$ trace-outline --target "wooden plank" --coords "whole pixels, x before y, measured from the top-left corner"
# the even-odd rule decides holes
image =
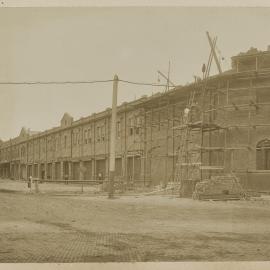
[[[213,166],[201,166],[200,169],[203,170],[223,170],[224,168],[225,167]]]

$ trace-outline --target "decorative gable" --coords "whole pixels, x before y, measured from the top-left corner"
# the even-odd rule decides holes
[[[73,117],[72,117],[67,113],[65,113],[61,120],[61,127],[66,127],[71,126],[71,125],[73,121]]]
[[[28,132],[28,131],[24,126],[21,130],[19,137],[24,138],[27,136]]]

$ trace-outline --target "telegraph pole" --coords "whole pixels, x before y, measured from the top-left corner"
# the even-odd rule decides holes
[[[114,77],[113,86],[112,105],[111,124],[110,143],[110,151],[109,170],[109,187],[108,198],[110,199],[114,198],[114,184],[115,164],[115,154],[116,134],[116,124],[117,106],[117,102],[118,82],[118,77],[116,74]]]

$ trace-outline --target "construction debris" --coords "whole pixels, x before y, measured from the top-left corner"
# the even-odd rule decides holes
[[[246,194],[243,189],[237,178],[233,175],[226,175],[222,176],[212,176],[209,180],[205,180],[196,184],[195,189],[193,195],[193,199],[204,200],[239,200],[243,198],[245,198]]]
[[[154,195],[174,195],[179,194],[179,189],[180,183],[169,182],[166,186],[161,185],[155,186],[154,190],[150,192],[144,194],[145,196]]]

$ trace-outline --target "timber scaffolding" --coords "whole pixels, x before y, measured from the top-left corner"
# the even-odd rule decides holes
[[[183,117],[176,119],[167,119],[167,123],[172,121],[173,125],[173,139],[180,136],[180,141],[179,148],[182,148],[183,153],[182,158],[179,157],[181,149],[178,149],[178,153],[173,152],[173,158],[178,157],[173,167],[172,177],[169,183],[153,192],[156,193],[170,190],[180,196],[191,196],[194,190],[196,183],[209,179],[214,176],[229,174],[234,175],[240,173],[248,173],[253,170],[251,165],[254,151],[262,149],[253,145],[252,135],[256,129],[270,127],[269,117],[265,117],[264,121],[257,115],[260,110],[270,112],[270,102],[264,102],[256,92],[263,90],[270,92],[270,66],[259,68],[259,58],[262,54],[257,54],[260,56],[254,56],[256,62],[254,69],[240,71],[237,64],[236,70],[230,70],[214,76],[195,82],[187,87],[183,87],[182,91],[189,90],[190,95],[195,94],[190,106],[190,116],[187,122],[184,122]],[[239,155],[239,150],[242,154],[246,169],[234,163],[234,155]],[[238,134],[230,141],[230,133],[239,133],[240,130],[244,130],[245,137],[238,138],[242,133]],[[270,58],[270,51],[262,53]],[[183,132],[187,132],[188,136],[182,136]],[[242,118],[237,123],[238,115]],[[180,133],[176,134],[177,129]],[[168,137],[164,140],[168,141]]]
[[[270,84],[260,85],[254,85],[252,81],[261,79],[270,78],[270,69],[260,72],[259,70],[240,72],[229,74],[223,74],[212,78],[212,84],[215,80],[217,84],[206,87],[200,107],[201,111],[201,121],[191,121],[185,125],[175,127],[183,130],[190,129],[192,133],[200,133],[201,137],[199,143],[195,144],[190,141],[191,136],[187,138],[186,155],[186,162],[178,165],[183,167],[184,177],[181,179],[182,187],[186,185],[181,192],[183,196],[193,191],[196,183],[208,179],[214,175],[224,175],[232,172],[235,173],[248,172],[251,158],[251,151],[260,149],[252,147],[251,136],[252,132],[257,128],[270,127],[270,122],[259,122],[256,113],[259,109],[267,107],[270,108],[270,102],[258,102],[256,99],[256,89],[270,89]],[[228,141],[228,134],[234,130],[238,130],[244,128],[247,139],[243,138],[239,139],[247,144],[238,143],[231,145]],[[237,151],[245,151],[247,169],[242,170],[237,168],[234,164],[234,153]],[[230,80],[234,83],[238,80],[244,80],[249,82],[249,85],[245,87],[230,87]],[[245,123],[235,123],[233,112],[241,113],[245,113],[246,119],[239,121]],[[238,103],[233,100],[234,93],[244,91]],[[192,157],[195,153],[199,153],[199,162]],[[218,143],[212,141],[213,136]],[[217,116],[221,114],[221,119]],[[197,169],[197,174],[193,172]],[[226,157],[229,153],[230,157]],[[221,103],[221,96],[223,100]]]

